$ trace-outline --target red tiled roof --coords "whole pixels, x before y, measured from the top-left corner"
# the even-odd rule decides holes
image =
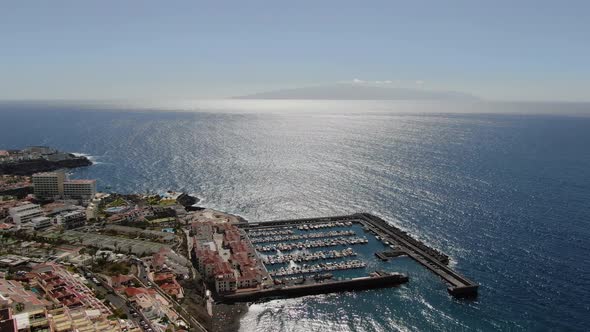
[[[153,289],[141,288],[132,287],[129,287],[125,288],[125,293],[128,297],[132,297],[137,295],[140,294],[155,294],[155,292]]]
[[[119,284],[127,282],[133,279],[133,277],[125,275],[119,275],[111,277],[111,280],[113,284]]]
[[[156,273],[154,276],[154,281],[156,282],[165,280],[170,279],[174,280],[175,279],[175,275],[171,273]]]

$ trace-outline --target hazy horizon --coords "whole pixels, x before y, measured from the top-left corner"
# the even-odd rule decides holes
[[[437,91],[454,91],[474,95],[486,100],[511,101],[589,101],[590,68],[587,64],[590,50],[586,35],[590,27],[585,15],[590,7],[587,2],[573,1],[566,4],[548,1],[495,2],[489,4],[460,1],[450,5],[434,1],[412,2],[375,1],[370,5],[345,1],[280,3],[274,2],[223,3],[179,2],[172,6],[153,1],[131,2],[104,1],[96,2],[54,1],[50,3],[21,1],[1,4],[0,9],[0,33],[4,48],[0,55],[0,100],[36,100],[59,99],[87,100],[138,99],[218,99],[276,90],[336,84],[346,82],[354,85],[407,88]]]

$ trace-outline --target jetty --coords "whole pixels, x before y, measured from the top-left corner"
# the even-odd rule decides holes
[[[371,276],[340,280],[328,280],[318,283],[306,283],[287,286],[278,286],[271,288],[259,290],[249,290],[220,295],[220,300],[225,303],[248,302],[271,298],[281,298],[296,297],[319,294],[348,291],[356,291],[379,288],[392,287],[408,282],[408,276],[400,273],[394,273],[376,272]]]
[[[360,217],[360,221],[384,239],[395,243],[410,257],[436,274],[451,285],[447,289],[450,294],[456,297],[473,297],[477,295],[479,285],[461,275],[447,266],[448,262],[448,256],[444,255],[437,251],[428,247],[424,244],[410,237],[407,233],[402,231],[398,228],[391,225],[379,217],[366,213],[356,215]]]
[[[253,231],[261,233],[283,229],[291,229],[295,227],[300,230],[312,230],[329,227],[345,226],[359,223],[365,231],[373,233],[379,241],[396,248],[390,253],[381,253],[377,256],[382,259],[388,259],[395,256],[406,255],[440,277],[449,284],[448,291],[452,296],[459,298],[471,298],[477,296],[479,285],[447,266],[450,257],[414,238],[406,232],[388,223],[384,220],[374,215],[367,213],[357,213],[357,214],[328,217],[270,221],[254,223],[242,224],[238,226],[250,232]],[[359,244],[357,243],[346,243],[353,239],[366,243],[366,239],[354,237],[342,237],[331,240],[326,239],[293,243],[282,243],[255,247],[259,251],[290,250],[328,246],[336,240],[346,244]]]

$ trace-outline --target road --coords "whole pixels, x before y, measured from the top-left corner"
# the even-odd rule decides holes
[[[155,290],[163,297],[172,304],[174,308],[182,318],[183,320],[187,322],[198,331],[203,332],[207,332],[206,328],[186,311],[180,304],[166,293],[159,288],[157,284],[152,284],[148,279],[148,273],[147,269],[144,264],[140,261],[135,261],[137,267],[138,273],[138,277],[135,279],[140,283],[146,288],[151,288]]]
[[[92,274],[87,278],[91,287],[97,292],[105,294],[105,298],[115,307],[122,310],[127,315],[128,319],[131,319],[134,323],[145,331],[151,332],[152,331],[157,331],[151,324],[150,320],[145,317],[142,312],[135,307],[125,299],[115,293],[113,289],[100,278],[87,269],[83,268],[79,270],[83,275],[88,276],[88,272]],[[95,278],[99,282],[97,283],[93,282]]]

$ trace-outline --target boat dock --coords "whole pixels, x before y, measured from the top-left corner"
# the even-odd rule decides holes
[[[335,263],[323,263],[315,265],[299,267],[283,267],[279,269],[275,270],[270,270],[269,275],[273,277],[278,276],[287,276],[309,274],[314,274],[331,271],[357,269],[366,267],[366,263],[359,260],[348,261]]]
[[[254,223],[240,224],[239,227],[262,234],[269,231],[285,230],[295,227],[300,230],[307,230],[329,227],[329,225],[350,225],[354,223],[362,225],[365,231],[371,232],[380,240],[386,244],[396,245],[391,253],[379,253],[378,257],[382,259],[388,259],[395,256],[406,255],[418,263],[422,265],[443,279],[450,285],[447,289],[452,296],[461,298],[466,297],[476,297],[479,285],[463,276],[447,266],[449,260],[448,256],[428,246],[412,237],[402,230],[371,214],[365,213],[329,217],[282,220]],[[283,250],[274,245],[256,248],[265,251]],[[289,244],[294,249],[298,247],[305,248],[309,243]],[[309,247],[326,246],[327,242],[322,241],[321,245],[317,244]],[[287,246],[283,249],[292,249]]]
[[[297,263],[304,262],[316,261],[321,260],[327,260],[344,258],[358,255],[352,248],[348,248],[340,251],[336,250],[326,251],[320,251],[309,253],[301,253],[281,255],[274,255],[268,256],[263,259],[263,263],[266,265],[270,265],[283,264],[293,262]]]
[[[340,237],[338,238],[320,239],[312,241],[308,240],[303,242],[289,242],[291,243],[283,242],[275,244],[259,245],[261,244],[255,246],[255,249],[260,252],[281,251],[287,251],[299,249],[299,250],[313,248],[331,247],[338,246],[356,245],[369,243],[366,238],[354,237]]]

